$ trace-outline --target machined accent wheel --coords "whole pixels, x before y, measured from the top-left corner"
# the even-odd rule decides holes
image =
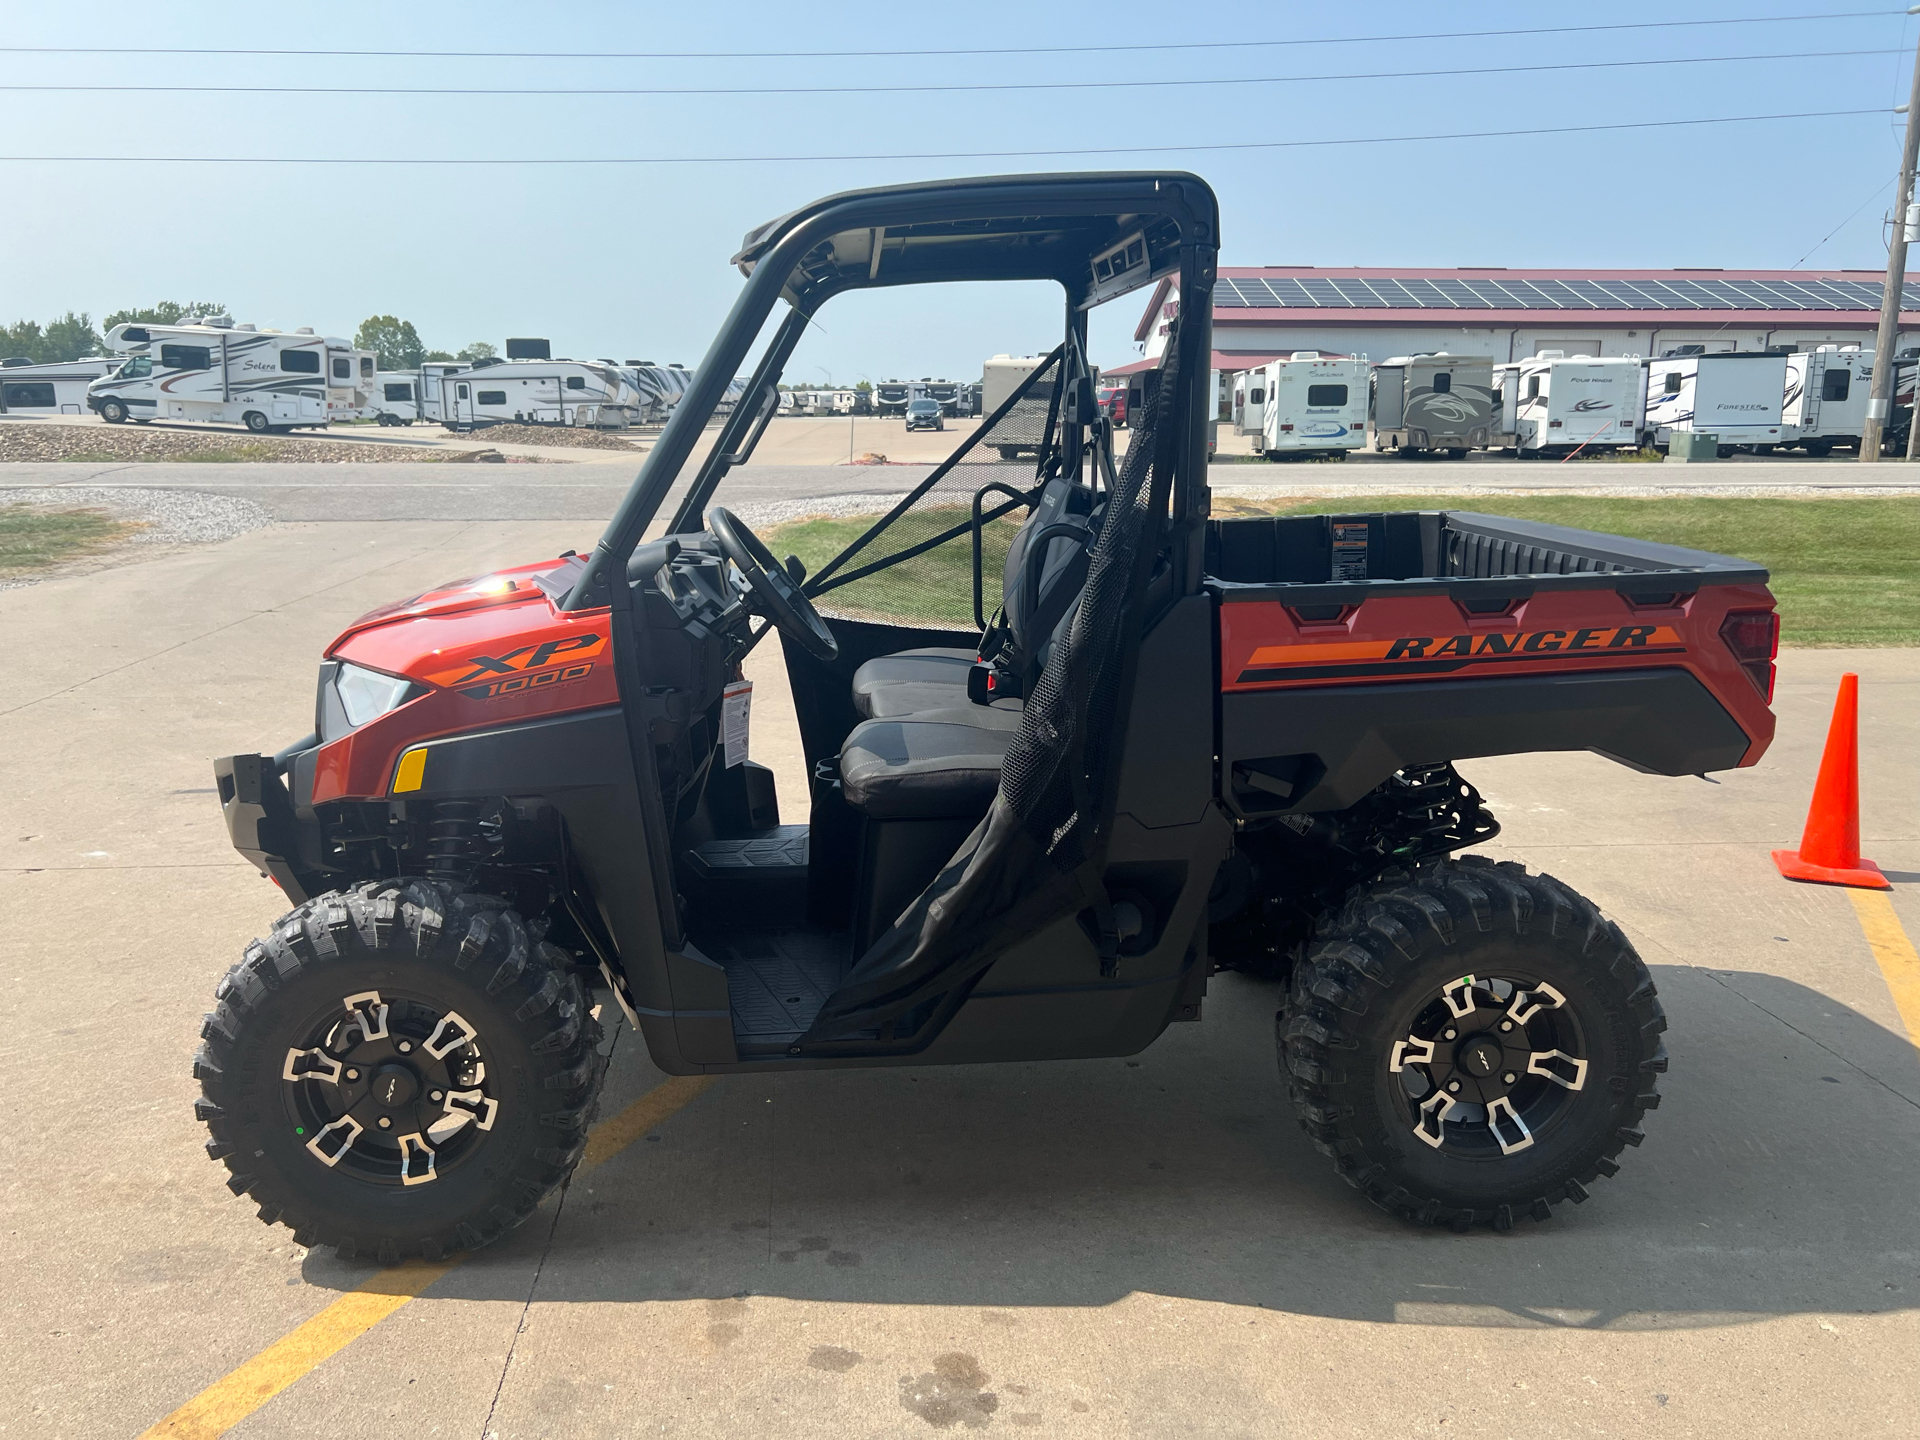
[[[1508,1229],[1519,1214],[1545,1220],[1560,1200],[1584,1201],[1594,1180],[1615,1174],[1623,1147],[1641,1144],[1640,1119],[1659,1103],[1655,1077],[1666,1070],[1665,1019],[1646,968],[1620,931],[1588,901],[1551,878],[1471,855],[1386,877],[1359,889],[1318,927],[1306,959],[1294,971],[1288,1006],[1277,1019],[1280,1059],[1304,1129],[1347,1179],[1381,1207],[1418,1222]]]
[[[600,1030],[566,954],[545,942],[500,899],[425,880],[388,880],[320,896],[288,914],[221,981],[193,1069],[204,1093],[195,1110],[211,1131],[208,1154],[228,1167],[230,1190],[257,1200],[262,1221],[288,1224],[298,1242],[394,1261],[476,1248],[518,1226],[578,1163],[601,1078]]]

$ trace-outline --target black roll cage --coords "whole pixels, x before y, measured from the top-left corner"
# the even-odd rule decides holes
[[[871,189],[826,197],[750,231],[733,262],[748,280],[693,380],[560,608],[574,610],[609,605],[632,553],[663,503],[779,298],[792,305],[672,519],[672,533],[695,531],[714,491],[729,469],[744,459],[768,418],[767,395],[812,318],[826,301],[845,290],[920,283],[1051,279],[1066,290],[1068,330],[1084,351],[1086,310],[1163,278],[1177,276],[1183,317],[1176,333],[1189,417],[1205,413],[1218,237],[1218,203],[1203,179],[1183,171],[983,177]],[[1188,426],[1171,502],[1176,593],[1197,593],[1202,576],[1207,499],[1205,427]]]

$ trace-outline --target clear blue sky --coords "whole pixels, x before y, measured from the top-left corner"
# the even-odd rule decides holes
[[[1221,195],[1225,263],[1715,266],[1883,266],[1881,223],[1898,157],[1898,122],[1887,114],[1699,128],[1279,150],[1124,153],[1125,147],[1387,136],[1890,106],[1905,100],[1916,24],[1897,7],[1829,0],[1824,12],[1875,11],[1870,17],[1756,25],[1739,18],[1803,13],[1781,0],[1628,1],[1608,7],[1399,3],[1201,7],[1174,33],[1164,1],[1049,8],[982,0],[963,6],[523,4],[4,4],[4,45],[695,51],[1028,47],[1359,36],[1649,20],[1719,19],[1695,29],[1213,50],[871,58],[502,60],[0,54],[0,84],[746,88],[902,85],[902,93],[558,97],[0,92],[0,154],[137,156],[708,157],[1121,147],[1120,154],[1001,160],[804,160],[603,167],[417,167],[0,163],[0,319],[37,318],[171,298],[223,300],[238,320],[346,334],[373,312],[411,318],[430,347],[544,334],[561,354],[697,363],[740,283],[725,262],[749,227],[821,193],[891,181],[1020,170],[1182,166],[1206,176]],[[1049,346],[1059,331],[1053,302],[1032,294],[897,295],[835,301],[789,372],[793,380],[977,373],[984,355]],[[1629,69],[1349,80],[1310,78],[1345,73],[1738,55],[1790,59]],[[938,92],[937,85],[1189,79],[1216,83],[1144,89]],[[1124,361],[1141,302],[1130,298],[1099,318],[1095,359]],[[1280,76],[1295,83],[1219,84],[1224,79]],[[1814,51],[1900,51],[1828,58]]]

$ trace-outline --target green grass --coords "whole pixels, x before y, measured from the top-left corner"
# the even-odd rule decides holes
[[[1766,566],[1782,613],[1782,644],[1801,647],[1920,645],[1920,499],[1602,498],[1573,495],[1537,496],[1361,495],[1263,502],[1216,495],[1216,516],[1430,509],[1478,510],[1734,555]],[[972,625],[970,545],[965,537],[828,594],[820,602],[833,613],[905,623],[967,627]],[[797,554],[813,573],[861,534],[877,516],[801,520],[770,528],[765,539],[776,555]],[[853,562],[851,568],[899,551],[967,517],[964,508],[937,507],[908,513]],[[1017,514],[987,528],[983,545],[988,611],[998,603],[999,578]]]
[[[821,596],[817,601],[824,610],[854,618],[940,627],[973,628],[971,537],[963,533],[959,538]],[[812,575],[871,527],[878,515],[804,519],[769,528],[763,539],[776,556],[798,555]],[[836,574],[855,569],[910,547],[970,518],[968,508],[939,506],[909,511]],[[982,549],[986,608],[989,614],[998,606],[1005,555],[1024,512],[1018,511],[983,528]]]
[[[80,558],[112,546],[137,526],[114,520],[97,511],[81,509],[46,509],[22,505],[0,506],[0,576],[16,577],[45,569],[66,560]]]
[[[1733,555],[1768,567],[1782,617],[1782,645],[1804,647],[1920,645],[1920,499],[1610,498],[1576,496],[1358,495],[1276,504],[1215,497],[1215,515],[1289,514],[1427,509],[1473,510],[1588,529]]]

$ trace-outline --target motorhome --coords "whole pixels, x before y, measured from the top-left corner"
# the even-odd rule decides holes
[[[1391,358],[1374,367],[1370,408],[1376,451],[1392,450],[1405,457],[1444,451],[1450,459],[1464,459],[1471,449],[1487,447],[1493,430],[1492,358],[1437,353]]]
[[[1781,443],[1796,444],[1812,456],[1826,456],[1838,445],[1858,449],[1863,431],[1875,353],[1854,347],[1822,346],[1810,351],[1786,356],[1786,379],[1781,420],[1783,431],[1791,433]]]
[[[451,428],[464,431],[504,423],[624,430],[638,421],[642,409],[640,393],[622,367],[563,359],[487,360],[475,361],[471,368],[450,381],[451,394],[443,422]]]
[[[1261,378],[1258,390],[1264,391],[1260,445],[1269,460],[1326,457],[1342,460],[1365,442],[1369,394],[1369,365],[1367,357],[1334,356],[1315,351],[1300,351],[1251,373]]]
[[[369,403],[376,371],[373,351],[356,349],[348,341],[318,335],[308,326],[288,332],[240,324],[222,316],[191,319],[176,325],[127,322],[113,327],[105,338],[108,349],[125,358],[115,371],[89,384],[85,403],[109,423],[159,419],[195,423],[240,424],[256,432],[325,427],[334,421],[356,418]]]
[[[1672,353],[1644,362],[1648,372],[1643,440],[1662,448],[1673,431],[1716,434],[1723,454],[1739,448],[1768,449],[1793,440],[1783,424],[1788,355],[1770,352]]]
[[[119,357],[94,357],[86,359],[39,364],[25,359],[0,360],[0,415],[79,415],[85,413],[87,389],[92,381],[106,377],[123,363]]]
[[[1496,366],[1493,374],[1499,415],[1488,448],[1514,451],[1522,458],[1637,447],[1641,439],[1647,370],[1638,356],[1599,358],[1544,349],[1530,359]]]
[[[452,393],[446,377],[469,371],[468,362],[424,362],[416,370],[376,371],[370,402],[365,411],[366,416],[385,426],[411,425],[418,420],[445,422]]]

